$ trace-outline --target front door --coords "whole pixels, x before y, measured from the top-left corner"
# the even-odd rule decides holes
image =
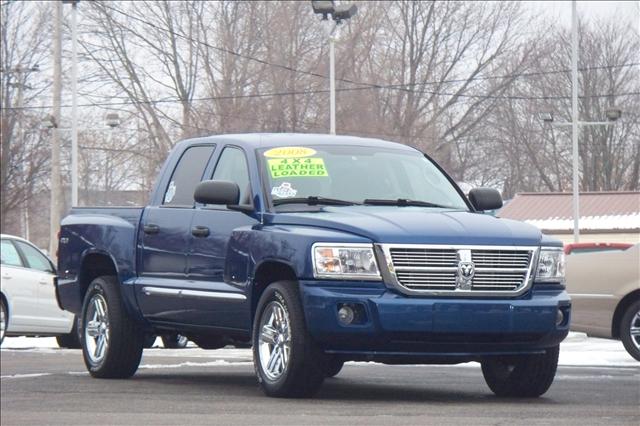
[[[230,210],[224,205],[196,206],[191,226],[192,232],[188,268],[188,278],[195,288],[202,290],[203,297],[193,302],[193,313],[192,322],[196,324],[226,328],[248,330],[250,326],[250,310],[246,305],[248,301],[245,296],[245,291],[248,263],[248,255],[236,252],[232,259],[228,259],[229,251],[228,244],[232,231],[244,227],[248,229],[258,221],[246,213]],[[227,146],[222,152],[215,168],[212,179],[229,181],[237,183],[240,190],[240,204],[252,205],[252,194],[247,164],[244,152],[237,147]],[[230,267],[235,272],[229,273],[225,281],[225,267]]]

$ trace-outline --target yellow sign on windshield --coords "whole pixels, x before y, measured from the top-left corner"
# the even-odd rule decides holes
[[[269,159],[267,160],[270,173],[272,178],[299,177],[329,177],[322,158],[278,158],[276,159]]]
[[[265,151],[263,155],[269,158],[292,158],[309,157],[317,153],[314,149],[303,147],[279,147]]]

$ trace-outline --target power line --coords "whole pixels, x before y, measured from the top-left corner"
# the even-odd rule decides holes
[[[193,98],[189,101],[193,102],[202,101],[227,100],[231,100],[247,98],[264,98],[284,96],[306,95],[315,94],[324,94],[330,91],[327,89],[319,89],[315,90],[289,91],[281,92],[261,93],[238,95],[217,96]],[[571,96],[527,96],[511,95],[507,96],[493,95],[488,95],[460,94],[422,90],[413,93],[427,93],[439,96],[454,96],[473,99],[516,100],[558,100],[569,99]],[[165,98],[156,100],[142,101],[96,102],[85,103],[77,105],[83,107],[100,107],[119,106],[141,104],[153,104],[182,103],[182,100],[174,98]],[[628,93],[610,94],[601,94],[578,96],[582,99],[605,98],[613,96],[618,97],[635,96],[639,96],[640,92],[626,92]],[[0,107],[0,110],[27,110],[48,109],[53,107],[50,105],[41,105],[37,106],[9,107]],[[385,89],[392,85],[383,85],[375,88],[365,88],[361,87],[336,89],[336,92],[348,92],[377,89]],[[60,106],[63,108],[71,108],[69,104]]]
[[[149,21],[132,15],[112,6],[102,3],[101,5],[105,8],[111,10],[124,16],[137,21],[154,28],[181,38],[185,40],[200,44],[215,50],[235,56],[254,61],[262,64],[279,68],[296,73],[304,74],[320,78],[327,79],[328,77],[322,74],[309,71],[302,70],[286,65],[274,63],[249,55],[237,52],[230,49],[210,44],[201,40],[193,39],[193,38],[179,33],[166,28],[161,27]],[[346,79],[337,79],[344,82],[352,84],[371,85],[368,83],[361,83]]]
[[[105,4],[101,4],[104,8],[108,9],[161,31],[181,38],[191,42],[201,44],[212,49],[257,62],[266,65],[284,69],[291,72],[303,74],[325,79],[329,78],[325,75],[309,71],[302,70],[286,65],[271,62],[245,54],[239,53],[230,49],[218,46],[212,45],[206,42],[176,32],[167,28],[161,27],[147,20],[132,15],[119,9]],[[347,83],[375,88],[402,89],[409,87],[428,85],[437,85],[445,83],[460,83],[470,81],[516,78],[567,73],[571,72],[570,68],[569,69],[557,70],[522,73],[518,73],[496,76],[482,76],[465,79],[453,79],[423,82],[407,83],[386,86],[367,82],[359,82],[343,78],[337,78],[337,80]],[[609,69],[638,66],[640,62],[623,64],[594,66],[578,68],[578,71],[583,71]]]
[[[495,76],[483,76],[466,79],[456,79],[405,84],[391,84],[385,85],[357,82],[346,79],[338,79],[344,82],[367,87],[352,87],[336,89],[336,92],[344,92],[368,90],[404,89],[408,87],[479,80],[499,79],[525,77],[564,73],[570,70],[551,70],[545,71]],[[101,6],[160,30],[193,42],[202,44],[213,49],[268,65],[278,67],[289,71],[326,79],[327,77],[321,74],[297,69],[286,65],[272,63],[255,57],[243,54],[188,37],[129,14],[116,8],[103,4]],[[569,96],[528,96],[508,95],[510,96],[439,92],[422,89],[411,93],[425,93],[437,96],[453,96],[462,98],[481,99],[534,100],[554,100],[569,99]],[[194,98],[189,101],[233,100],[244,98],[261,98],[316,94],[324,94],[330,91],[326,89],[319,89],[315,90],[308,90],[250,94],[230,96],[218,96]],[[181,103],[182,100],[174,98],[166,98],[157,100],[141,101],[126,100],[114,102],[91,102],[79,105],[85,107],[104,107],[143,104]],[[629,63],[612,65],[586,67],[579,69],[583,71],[638,66],[640,63]],[[612,96],[633,96],[640,95],[640,92],[632,92],[628,93],[587,95],[580,98],[600,98]],[[48,109],[52,107],[47,105],[31,106],[0,108],[6,110]],[[70,105],[63,105],[67,109]]]

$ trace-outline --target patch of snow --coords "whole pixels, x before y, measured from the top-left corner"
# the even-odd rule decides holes
[[[640,213],[631,213],[633,214],[621,215],[593,216],[581,216],[579,222],[581,230],[604,230],[627,229],[636,229],[640,228]],[[525,222],[544,230],[569,230],[573,228],[573,218],[555,217],[554,218],[526,220]]]
[[[253,365],[253,362],[231,362],[224,360],[218,360],[210,362],[186,362],[174,364],[143,364],[138,367],[141,369],[168,369],[186,367],[209,367],[226,366]]]
[[[586,367],[590,366],[609,367],[640,367],[640,363],[628,354],[620,341],[588,337],[585,333],[571,332],[561,345],[559,365],[566,366]],[[147,360],[158,357],[193,358],[206,358],[213,361],[203,362],[186,362],[171,364],[156,364],[150,363],[141,365],[140,368],[177,368],[187,366],[210,366],[249,365],[253,362],[251,349],[224,348],[217,350],[205,350],[195,347],[189,347],[185,349],[146,349],[143,357]],[[2,351],[16,350],[21,351],[30,351],[42,353],[66,353],[74,351],[79,353],[79,350],[65,349],[58,348],[55,338],[6,337],[2,345]],[[469,363],[460,365],[477,368],[478,363]],[[367,363],[353,363],[354,365]]]

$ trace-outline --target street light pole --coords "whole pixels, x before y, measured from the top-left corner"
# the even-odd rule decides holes
[[[335,41],[334,32],[333,30],[329,36],[330,71],[330,134],[335,135],[336,133],[336,103],[335,80]]]
[[[579,242],[579,164],[578,141],[578,79],[577,75],[578,59],[578,23],[576,7],[576,0],[572,0],[572,5],[572,140],[573,162],[573,179],[572,188],[573,194],[572,198],[573,204],[574,227],[573,231],[575,244]]]
[[[335,81],[335,34],[338,25],[354,16],[357,12],[357,7],[354,5],[336,5],[333,0],[311,0],[314,13],[321,15],[322,19],[325,24],[326,31],[329,43],[329,69],[330,91],[330,134],[336,135],[336,104]],[[335,24],[331,24],[328,18],[330,15]]]

